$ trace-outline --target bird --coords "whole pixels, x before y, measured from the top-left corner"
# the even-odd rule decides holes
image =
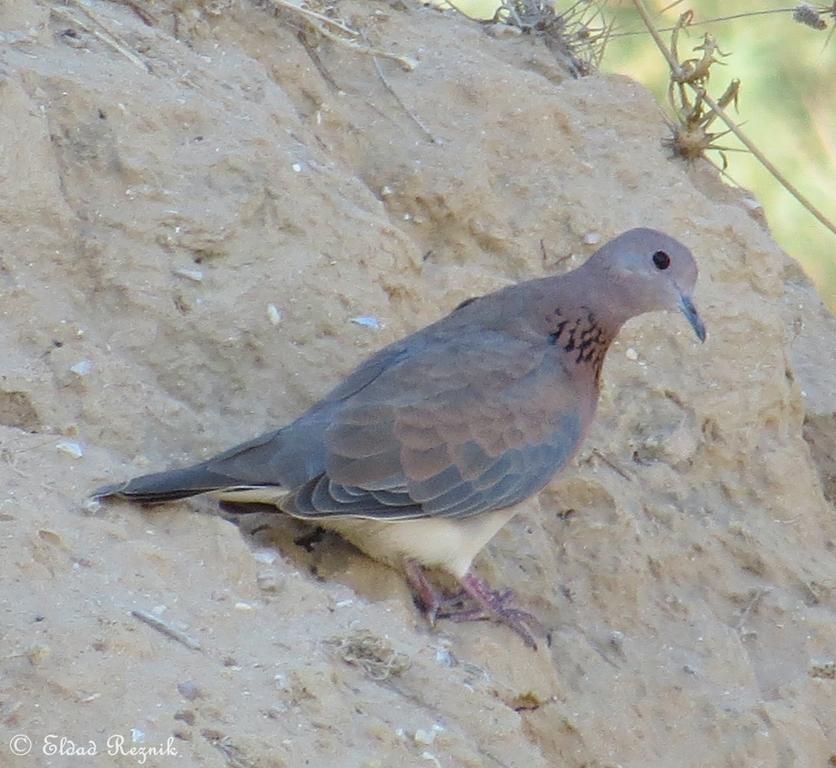
[[[625,321],[647,312],[669,310],[683,314],[700,341],[705,341],[706,330],[692,298],[699,271],[691,251],[678,240],[656,229],[636,228],[614,237],[575,270],[521,282],[463,302],[446,316],[373,354],[331,391],[290,424],[233,447],[193,466],[148,474],[97,489],[91,496],[155,504],[208,493],[225,502],[263,505],[340,535],[368,556],[404,572],[418,605],[433,625],[439,617],[461,621],[486,619],[509,626],[533,649],[542,626],[534,615],[515,606],[511,590],[495,590],[472,569],[473,559],[516,512],[520,503],[542,490],[573,458],[587,435],[599,399],[602,367],[608,349]],[[441,571],[455,578],[461,591],[448,595],[435,586],[427,571]]]

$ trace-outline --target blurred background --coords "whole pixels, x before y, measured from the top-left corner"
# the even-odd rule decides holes
[[[695,0],[683,2],[644,0],[657,29],[671,28],[685,10],[694,12],[693,25],[679,34],[679,59],[699,58],[702,52],[692,50],[702,43],[706,31],[715,37],[726,57],[712,67],[707,91],[717,100],[734,77],[741,81],[737,113],[732,104],[725,110],[743,124],[742,130],[777,167],[831,222],[836,222],[836,37],[831,37],[836,21],[836,3],[783,4],[769,0]],[[800,263],[832,310],[836,311],[836,236],[804,209],[748,152],[725,151],[728,177],[753,192],[764,207],[771,230],[782,247]],[[613,26],[600,67],[602,71],[628,75],[650,87],[665,110],[670,114],[667,98],[669,68],[629,0],[576,3],[572,0],[555,0],[558,14],[572,7],[589,5],[588,17],[597,9]],[[454,0],[457,8],[472,16],[490,19],[499,3],[494,0]],[[819,18],[827,24],[827,29],[814,29],[793,20],[793,9],[804,4],[820,12]],[[740,143],[730,133],[717,143],[739,149]],[[755,13],[759,14],[701,24],[717,18]],[[713,150],[707,156],[720,166],[724,160]],[[725,128],[718,118],[710,129],[718,133]],[[670,46],[670,31],[661,34]]]

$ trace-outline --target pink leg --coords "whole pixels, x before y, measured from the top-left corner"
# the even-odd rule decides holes
[[[446,596],[432,585],[420,565],[415,561],[410,560],[405,563],[406,577],[424,614],[432,626],[438,618],[448,618],[456,622],[483,620],[490,620],[505,624],[520,636],[528,646],[536,649],[537,645],[531,632],[544,633],[542,625],[532,614],[512,607],[513,594],[511,590],[495,591],[490,588],[487,583],[470,572],[460,580],[462,591],[453,596]],[[475,607],[467,607],[468,603],[475,603]]]
[[[544,634],[544,629],[538,619],[530,613],[512,607],[513,594],[511,590],[498,591],[492,590],[486,582],[478,577],[471,570],[460,581],[464,591],[478,604],[476,609],[460,611],[456,614],[450,614],[449,618],[458,621],[489,619],[506,625],[519,635],[529,647],[536,649],[537,645],[530,630]]]
[[[437,589],[430,582],[419,563],[414,560],[407,560],[404,565],[406,578],[415,596],[420,608],[431,625],[434,626],[439,613],[439,609],[445,603],[445,596]]]

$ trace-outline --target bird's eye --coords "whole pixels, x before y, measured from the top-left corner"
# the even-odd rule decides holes
[[[656,267],[661,270],[664,270],[668,268],[670,264],[670,256],[665,252],[660,250],[655,252],[652,257],[653,262]]]

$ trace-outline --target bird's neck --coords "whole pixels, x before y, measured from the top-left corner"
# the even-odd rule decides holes
[[[600,381],[600,375],[606,353],[614,337],[591,310],[586,307],[556,307],[551,313],[549,327],[549,343],[562,349],[568,362],[588,370],[596,383]]]
[[[562,276],[551,291],[547,291],[544,296],[543,315],[546,319],[546,329],[550,343],[563,351],[567,364],[576,365],[589,372],[595,383],[599,383],[601,371],[606,353],[624,321],[615,313],[613,304],[601,295],[590,296],[588,292],[591,284],[582,268]],[[593,303],[596,309],[591,309]]]

